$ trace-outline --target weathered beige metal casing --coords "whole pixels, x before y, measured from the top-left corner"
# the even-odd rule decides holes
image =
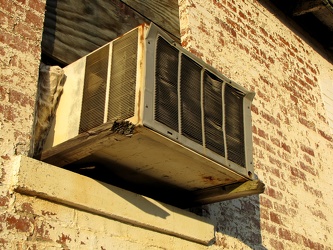
[[[62,95],[48,136],[45,144],[44,149],[50,148],[68,140],[76,136],[80,133],[80,123],[82,126],[82,116],[87,116],[87,114],[82,114],[83,110],[83,100],[86,100],[84,90],[85,82],[94,81],[97,85],[101,84],[105,86],[104,91],[98,91],[99,86],[94,90],[101,99],[105,96],[104,103],[99,100],[95,100],[92,104],[91,113],[99,114],[100,121],[96,121],[93,125],[86,124],[87,130],[111,120],[125,119],[137,125],[142,124],[143,96],[143,91],[145,59],[144,52],[145,47],[144,38],[145,33],[148,28],[146,25],[141,25],[120,37],[76,61],[64,68],[65,78],[65,83]],[[125,71],[124,67],[129,66],[126,62],[132,60],[131,68],[126,70],[131,81],[132,90],[135,94],[132,102],[133,108],[133,115],[129,117],[108,117],[108,107],[110,95],[110,89],[111,71]],[[122,42],[124,47],[131,46],[129,50],[133,54],[128,54],[128,50],[120,51],[119,55],[115,58],[113,54],[113,49],[114,44],[118,45]],[[86,73],[88,67],[94,67],[94,64],[101,64],[90,74]],[[90,57],[91,58],[92,65],[88,65]],[[121,83],[125,79],[116,79]],[[97,54],[101,54],[96,58],[92,58]]]
[[[110,182],[152,197],[164,197],[170,200],[170,194],[178,193],[178,201],[193,204],[207,203],[259,192],[257,182],[249,193],[247,187],[239,193],[227,195],[221,198],[222,187],[228,186],[232,190],[238,185],[254,179],[252,157],[252,145],[251,104],[254,94],[226,77],[216,70],[184,49],[154,24],[140,26],[64,68],[66,79],[63,92],[44,150],[42,157],[46,162],[61,166],[69,165],[102,167],[110,171]],[[114,121],[135,124],[133,132],[121,136],[110,133],[105,125],[112,125]]]

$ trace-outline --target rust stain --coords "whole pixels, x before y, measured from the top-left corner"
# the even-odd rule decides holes
[[[141,121],[140,112],[141,112],[140,108],[141,102],[141,90],[139,90],[138,97],[138,105],[137,103],[138,107],[138,121]]]
[[[6,174],[6,173],[3,167],[1,170],[0,181],[0,183],[4,182]]]
[[[50,231],[46,229],[46,225],[47,226],[43,221],[42,224],[38,227],[39,226],[34,227],[36,228],[36,237],[39,239],[50,241],[51,240],[49,232]],[[50,225],[48,225],[50,229],[51,228],[55,228]]]
[[[43,216],[47,215],[48,216],[52,216],[56,215],[56,213],[43,210],[41,211]]]
[[[205,176],[202,178],[206,181],[213,181],[214,179],[214,177],[210,176]]]
[[[58,236],[58,240],[56,242],[60,244],[64,247],[68,248],[67,243],[67,242],[71,242],[72,240],[69,235],[64,235],[63,232],[61,236]]]

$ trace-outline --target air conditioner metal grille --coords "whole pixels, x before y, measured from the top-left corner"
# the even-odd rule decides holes
[[[244,121],[248,119],[248,114],[251,110],[244,110],[245,104],[249,109],[251,94],[247,95],[246,90],[209,67],[189,53],[162,38],[164,37],[158,36],[156,45],[155,58],[155,92],[154,120],[162,124],[154,124],[150,126],[161,133],[201,154],[203,154],[225,165],[243,169],[243,173],[247,174],[244,169],[251,163],[251,151],[246,149],[252,147],[249,143],[251,139],[249,135],[245,136],[245,127]],[[177,136],[168,132],[170,128],[177,132]],[[247,130],[251,129],[247,124],[246,126]]]
[[[181,58],[180,89],[181,111],[181,133],[186,137],[202,145],[202,129],[201,106],[201,75],[202,67],[185,55],[183,54]]]
[[[109,46],[105,46],[91,54],[87,56],[86,61],[85,79],[84,82],[83,97],[79,130],[79,134],[80,133],[87,131],[102,124],[103,124],[104,118],[105,95],[107,78],[108,59],[109,51]]]
[[[137,72],[137,59],[138,37],[138,30],[134,30],[117,40],[113,44],[111,66],[111,70],[108,105],[108,121],[117,119],[124,120],[133,116],[134,115],[135,103],[136,76]]]
[[[178,50],[171,46],[163,39],[159,36],[157,43],[156,52],[155,85],[155,120],[169,127],[175,131],[178,131],[178,68],[179,54]]]
[[[224,157],[225,157],[224,137],[223,116],[224,115],[223,108],[222,91],[223,85],[223,81],[212,74],[206,71],[205,71],[204,75],[203,92],[204,90],[203,101],[204,109],[205,139],[206,147],[216,153]]]
[[[225,88],[225,126],[227,138],[226,139],[228,159],[240,165],[245,167],[245,152],[244,131],[243,114],[243,103],[244,93],[238,90],[227,84]]]

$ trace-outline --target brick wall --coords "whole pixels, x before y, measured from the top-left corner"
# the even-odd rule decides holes
[[[333,200],[330,193],[333,183],[330,176],[333,172],[333,142],[322,100],[320,89],[321,81],[328,78],[333,79],[332,65],[310,46],[307,40],[296,31],[292,31],[284,22],[255,0],[215,0],[209,1],[185,0],[180,3],[182,45],[218,69],[224,74],[247,88],[257,93],[252,107],[253,125],[254,158],[255,172],[266,185],[266,192],[258,197],[245,198],[211,205],[204,208],[205,215],[213,219],[217,226],[217,244],[228,249],[239,249],[246,246],[257,249],[333,249],[333,241],[331,235],[333,231]]]
[[[213,0],[209,1],[189,0],[179,0],[181,17],[182,45],[217,68],[228,77],[256,93],[252,109],[255,171],[258,176],[267,186],[265,194],[204,206],[202,213],[216,223],[216,243],[210,249],[326,249],[333,249],[333,217],[332,182],[333,142],[320,92],[321,82],[333,78],[332,64],[315,51],[301,35],[292,31],[279,19],[255,0]],[[112,244],[120,249],[124,246],[129,248],[154,249],[170,246],[175,249],[178,245],[191,250],[191,244],[170,236],[149,232],[147,238],[139,236],[141,229],[45,200],[15,193],[10,189],[12,168],[11,161],[18,154],[28,155],[31,134],[40,55],[40,46],[44,13],[45,0],[0,0],[0,145],[0,249],[45,249],[54,247],[66,249],[105,249]]]
[[[40,58],[40,47],[43,25],[45,4],[45,0],[0,0],[0,113],[0,219],[0,249],[15,249],[9,246],[16,246],[16,242],[24,242],[26,235],[30,232],[33,218],[32,215],[26,216],[16,214],[13,205],[15,198],[9,189],[10,179],[12,167],[10,163],[14,156],[20,154],[28,155],[33,121],[33,116],[37,86],[38,70]],[[22,208],[28,210],[28,205]]]

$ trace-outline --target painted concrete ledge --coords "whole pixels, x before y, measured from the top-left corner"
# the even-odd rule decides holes
[[[35,196],[40,198],[59,203],[102,216],[165,234],[174,236],[191,241],[207,245],[211,244],[214,239],[214,225],[207,219],[201,217],[189,212],[116,187],[92,179],[25,156],[18,156],[14,162],[13,187],[14,191],[22,194]]]

